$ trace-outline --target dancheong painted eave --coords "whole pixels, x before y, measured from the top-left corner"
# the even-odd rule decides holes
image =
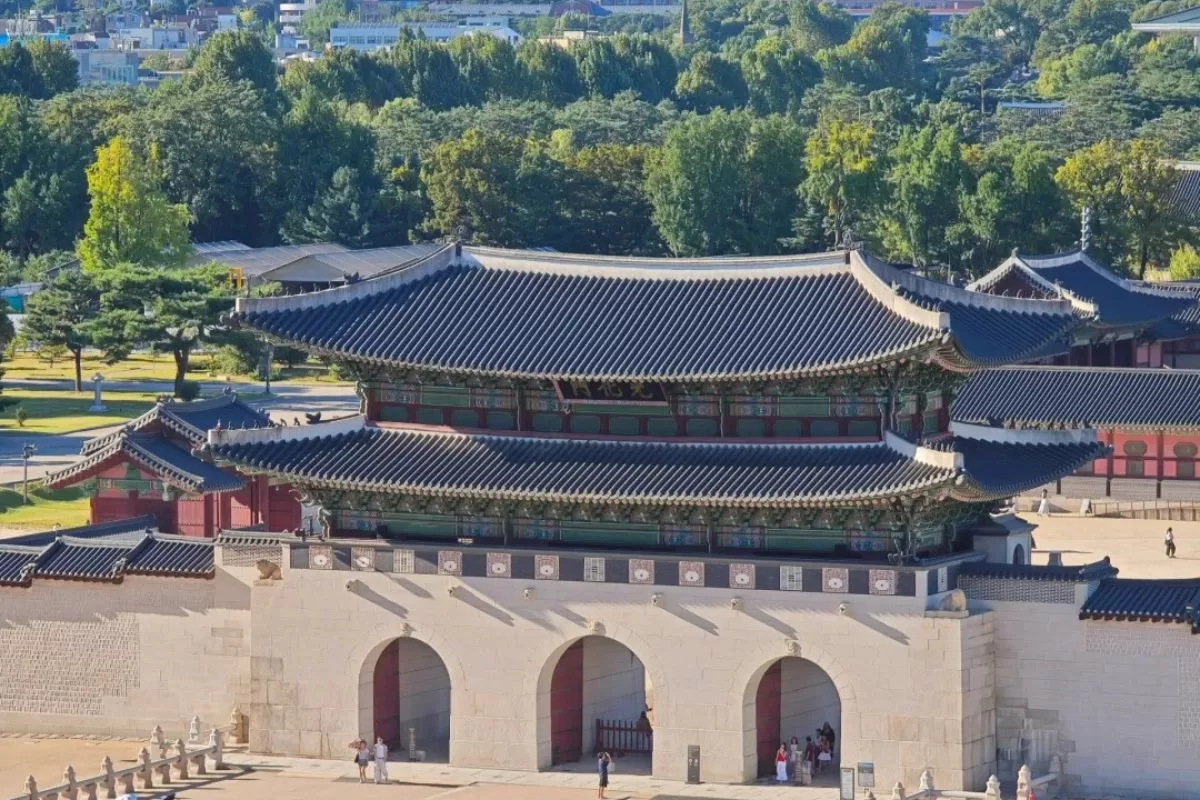
[[[1018,362],[1076,326],[1081,319],[1068,301],[994,297],[927,280],[856,252],[762,258],[634,259],[448,246],[420,261],[348,286],[291,297],[239,299],[236,318],[246,326],[323,355],[395,368],[511,379],[643,380],[686,382],[773,380],[852,371],[903,359],[937,360],[953,370]]]
[[[935,447],[918,447],[890,434],[877,443],[838,444],[655,440],[604,440],[533,435],[469,433],[394,425],[378,426],[356,418],[309,430],[281,428],[261,431],[215,431],[209,434],[213,456],[246,472],[263,472],[283,476],[295,484],[342,490],[413,494],[462,499],[545,503],[767,508],[820,505],[868,505],[888,498],[926,494],[977,500],[1010,495],[1060,477],[1103,453],[1103,446],[1084,435],[1061,436],[999,432],[1010,441],[980,439],[974,430],[965,430]]]

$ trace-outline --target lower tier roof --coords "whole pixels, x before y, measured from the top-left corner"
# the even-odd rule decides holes
[[[1165,580],[1161,579],[1132,579],[1112,578],[1103,581],[1082,607],[1080,613],[1080,619],[1100,619],[1181,623],[1189,625],[1193,633],[1200,632],[1200,579]]]
[[[205,493],[239,491],[245,484],[244,480],[196,457],[185,445],[176,443],[157,433],[141,434],[123,430],[99,449],[89,451],[82,460],[62,470],[46,474],[46,484],[52,488],[76,484],[126,458],[158,476],[166,483],[188,492]]]
[[[416,494],[479,500],[784,508],[788,506],[862,504],[891,497],[941,492],[971,499],[1003,496],[1048,482],[1099,456],[1104,447],[1095,443],[986,442],[953,437],[934,449],[914,446],[890,435],[883,442],[841,445],[731,441],[610,440],[510,434],[468,433],[394,426],[380,428],[355,419],[326,428],[210,432],[215,457],[243,469],[283,475],[293,482],[336,489]]]
[[[190,577],[212,577],[215,571],[213,540],[196,539],[148,533],[140,536],[101,538],[81,538],[61,535],[45,546],[13,545],[0,542],[0,585],[28,586],[34,578],[118,582],[126,575],[152,575]]]

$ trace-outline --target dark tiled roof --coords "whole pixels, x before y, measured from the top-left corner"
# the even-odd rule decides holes
[[[1192,336],[1200,332],[1200,286],[1193,284],[1180,284],[1170,283],[1164,285],[1188,292],[1196,299],[1196,303],[1168,319],[1157,322],[1148,331],[1149,335],[1160,341],[1167,341]]]
[[[296,297],[239,300],[238,318],[252,327],[317,352],[404,367],[512,377],[692,381],[813,374],[892,360],[903,355],[957,347],[967,363],[1013,363],[1077,321],[1066,304],[1054,302],[1011,304],[1020,314],[958,288],[926,281],[855,253],[850,266],[837,254],[766,259],[692,260],[619,259],[510,251],[475,250],[459,259],[441,252],[411,267],[347,287]],[[940,303],[946,317],[926,310]]]
[[[706,504],[761,505],[779,502],[835,502],[898,494],[946,483],[954,478],[954,470],[920,464],[883,444],[841,446],[610,441],[540,437],[451,434],[395,429],[368,428],[335,436],[258,443],[215,445],[216,456],[238,465],[279,473],[318,484],[451,495],[552,501],[672,503],[678,501]]]
[[[207,430],[220,426],[225,429],[235,429],[269,427],[271,423],[266,414],[238,400],[236,393],[228,393],[213,398],[188,403],[172,401],[161,402],[139,417],[129,422],[119,431],[89,440],[82,446],[82,454],[88,455],[104,448],[121,435],[122,431],[141,431],[155,423],[161,424],[186,438],[196,445],[202,444],[206,439]]]
[[[1066,582],[1086,582],[1115,577],[1119,571],[1112,566],[1109,557],[1100,561],[1080,566],[1020,565],[993,563],[981,561],[965,563],[960,569],[960,573],[979,577]]]
[[[960,387],[951,407],[951,418],[966,422],[991,425],[1022,424],[1033,427],[1089,427],[1116,426],[1170,428],[1200,428],[1200,371],[1160,369],[1067,367],[1009,367],[978,372]]]
[[[1106,446],[1098,442],[1065,443],[1002,442],[956,436],[950,440],[952,449],[962,455],[967,476],[981,496],[1004,497],[1040,486],[1073,472],[1081,466],[1108,453]]]
[[[998,269],[971,285],[977,291],[988,291],[1013,270],[1023,272],[1044,290],[1089,303],[1095,306],[1094,324],[1107,327],[1132,327],[1147,326],[1185,311],[1196,303],[1195,297],[1186,292],[1176,292],[1122,279],[1095,262],[1083,252],[1065,255],[1038,257],[1021,255],[1010,259]]]
[[[39,578],[115,582],[121,581],[126,574],[163,575],[186,577],[212,577],[215,569],[213,542],[209,540],[147,534],[137,538],[83,539],[61,535],[44,547],[16,546],[0,542],[0,585],[28,585],[31,580]]]
[[[187,450],[158,433],[140,434],[122,430],[118,436],[108,441],[105,447],[90,452],[84,459],[69,467],[46,475],[46,485],[54,487],[71,485],[83,480],[121,456],[125,456],[159,476],[166,482],[187,491],[201,493],[238,491],[246,484],[243,478],[225,471],[194,456]]]
[[[1193,222],[1200,221],[1200,169],[1180,169],[1179,174],[1179,180],[1171,197],[1170,201],[1180,215]]]
[[[1200,632],[1200,579],[1167,580],[1157,579],[1111,579],[1103,581],[1083,605],[1080,612],[1080,619],[1103,619],[1184,623],[1190,626],[1193,633]]]
[[[40,547],[50,544],[58,537],[69,537],[83,539],[127,538],[132,534],[139,536],[157,527],[156,518],[151,514],[126,519],[24,535],[3,539],[3,544],[27,545]]]
[[[32,575],[32,567],[42,548],[15,546],[5,542],[0,544],[0,586],[28,585]]]

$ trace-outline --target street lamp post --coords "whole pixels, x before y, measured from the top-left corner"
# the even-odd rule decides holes
[[[28,485],[28,467],[29,461],[37,451],[37,446],[30,442],[25,442],[22,448],[23,468],[23,504],[29,504]]]

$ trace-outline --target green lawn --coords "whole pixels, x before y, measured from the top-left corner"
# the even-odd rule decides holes
[[[90,389],[90,381],[97,372],[110,381],[136,380],[173,381],[175,372],[173,359],[169,355],[135,354],[114,365],[105,364],[97,354],[85,352],[82,368],[83,383]],[[14,380],[74,380],[74,364],[70,358],[57,359],[52,366],[29,352],[19,351],[12,360],[6,359],[3,364],[5,377]],[[196,354],[191,358],[188,379],[201,382],[218,381],[253,384],[262,382],[256,377],[243,375],[224,375],[209,371],[209,359],[203,354]],[[310,362],[295,368],[278,367],[280,381],[308,383],[321,383],[334,382],[328,377],[326,368],[318,362]]]
[[[106,392],[104,396],[105,412],[93,413],[88,411],[94,398],[91,392],[77,393],[70,391],[5,389],[2,396],[5,404],[0,411],[0,432],[41,433],[61,434],[96,427],[119,424],[138,416],[154,405],[158,395],[148,393],[120,392]],[[19,407],[29,414],[24,426],[17,425],[16,414]]]
[[[88,524],[90,511],[88,497],[82,490],[73,488],[54,490],[40,488],[32,489],[30,493],[31,505],[23,505],[20,487],[16,489],[0,488],[0,530],[6,529],[29,532],[51,530],[56,523],[65,528]]]

